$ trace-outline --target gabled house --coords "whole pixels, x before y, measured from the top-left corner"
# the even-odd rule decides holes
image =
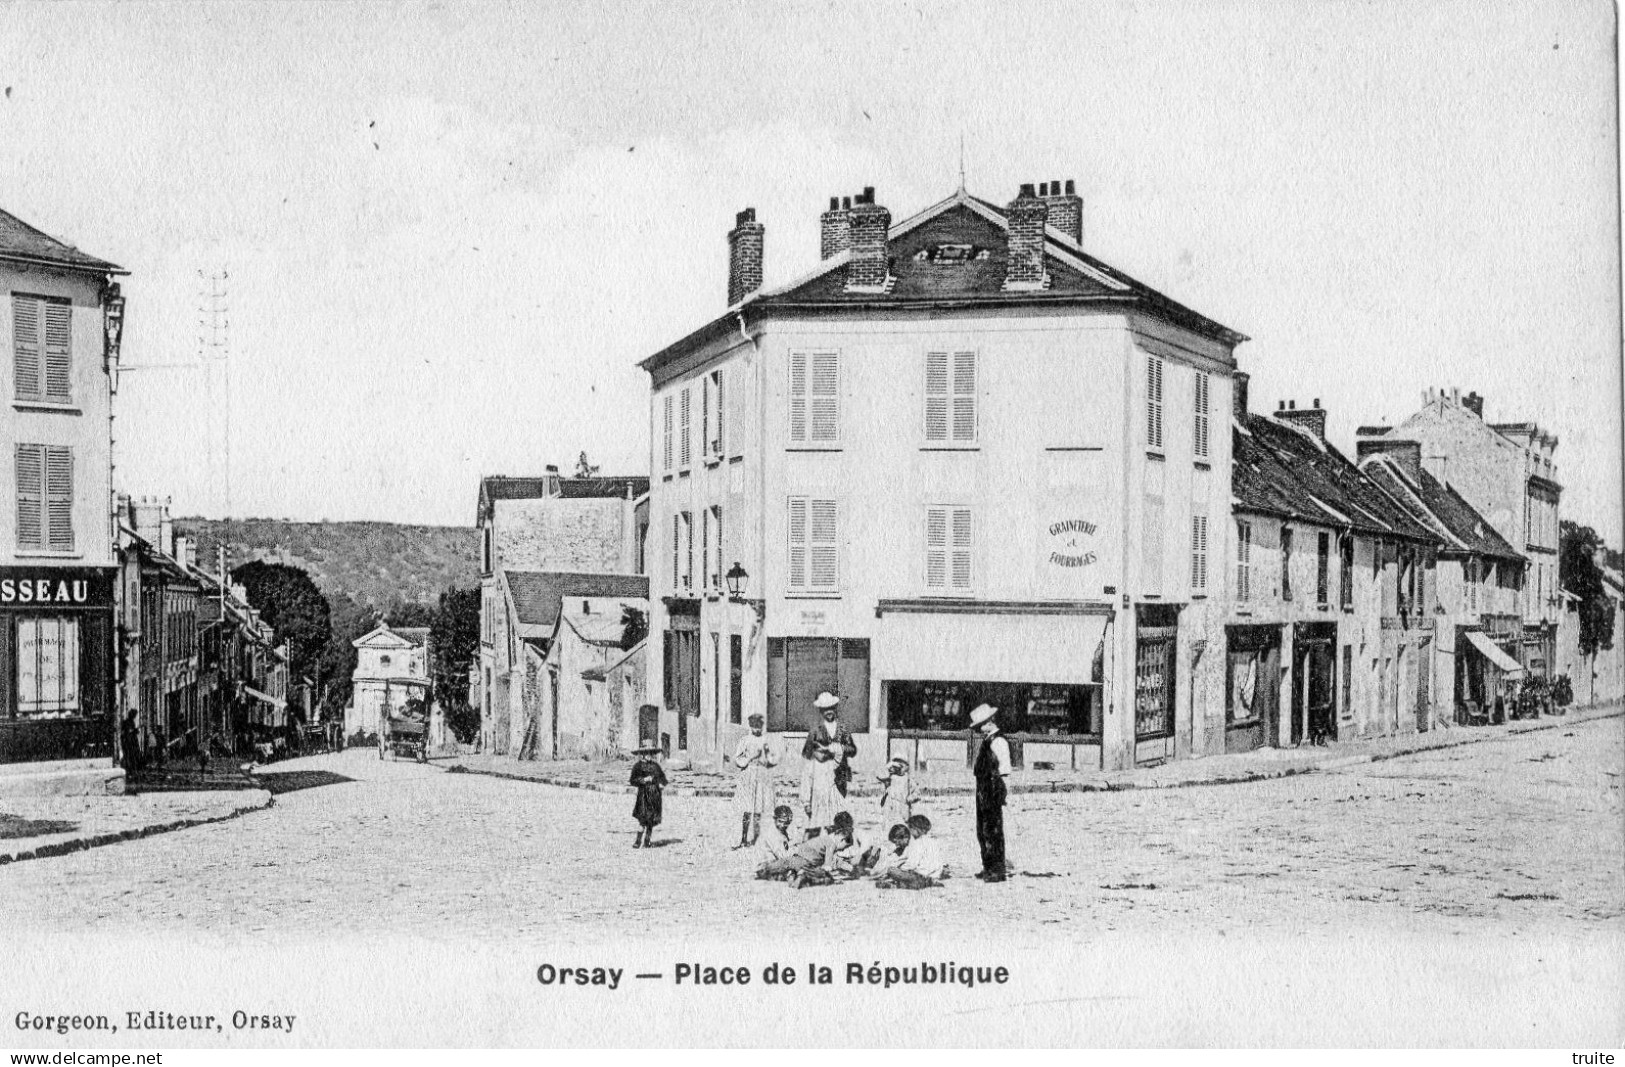
[[[763,713],[770,733],[802,737],[819,691],[839,694],[841,720],[858,736],[859,764],[878,767],[894,752],[920,766],[965,763],[967,714],[983,700],[1000,706],[1022,765],[1063,769],[1116,768],[1192,754],[1192,720],[1218,699],[1219,676],[1201,654],[1209,615],[1224,596],[1221,529],[1229,510],[1230,436],[1224,430],[1239,334],[1103,262],[1084,249],[1081,197],[1061,181],[1025,186],[1003,207],[960,191],[897,223],[869,188],[822,213],[819,264],[786,286],[762,288],[765,228],[747,208],[730,234],[726,311],[641,362],[651,379],[650,689],[675,758],[715,764],[727,755],[751,713]]]
[[[1326,440],[1326,412],[1318,402],[1304,409],[1284,403],[1269,416],[1248,411],[1245,375],[1239,375],[1233,428],[1232,579],[1222,635],[1226,678],[1221,720],[1210,723],[1210,733],[1222,733],[1224,752],[1427,730],[1432,715],[1432,656],[1437,538]]]
[[[398,715],[409,701],[428,699],[430,684],[429,630],[425,628],[391,628],[386,619],[371,631],[352,642],[357,651],[357,663],[353,676],[352,700],[346,711],[345,731],[348,736],[379,733],[386,715]]]
[[[1379,438],[1359,442],[1360,468],[1441,540],[1437,564],[1438,614],[1435,627],[1434,714],[1459,724],[1487,721],[1497,717],[1497,699],[1507,696],[1505,683],[1525,673],[1516,659],[1526,559],[1448,483],[1441,481],[1422,466],[1420,443]]]

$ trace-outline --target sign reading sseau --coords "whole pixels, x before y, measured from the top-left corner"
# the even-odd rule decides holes
[[[106,607],[112,604],[112,589],[111,572],[85,568],[36,569],[32,568],[0,568],[0,609],[36,608],[43,607],[69,608]]]
[[[1095,522],[1080,518],[1066,518],[1053,523],[1048,527],[1051,549],[1047,560],[1051,565],[1066,568],[1079,568],[1091,565],[1097,561],[1097,553],[1087,546],[1097,530]]]

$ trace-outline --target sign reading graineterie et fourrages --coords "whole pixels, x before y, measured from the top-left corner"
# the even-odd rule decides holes
[[[0,567],[0,610],[83,609],[108,608],[113,605],[114,571],[110,569],[84,568]]]

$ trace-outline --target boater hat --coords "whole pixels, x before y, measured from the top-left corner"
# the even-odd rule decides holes
[[[995,707],[985,703],[980,705],[971,712],[969,721],[971,727],[976,727],[992,719],[999,710]]]
[[[752,713],[747,718],[747,723],[754,725],[754,724],[764,722],[764,716],[760,713]]]
[[[821,693],[814,699],[814,707],[822,710],[832,708],[838,705],[840,699],[827,691],[826,691]]]

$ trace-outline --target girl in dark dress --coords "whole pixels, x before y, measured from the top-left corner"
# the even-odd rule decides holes
[[[658,761],[659,747],[647,746],[634,750],[638,757],[631,769],[630,782],[637,790],[633,816],[641,827],[634,839],[633,848],[646,847],[652,845],[652,830],[662,819],[662,790],[666,783],[666,777]]]

